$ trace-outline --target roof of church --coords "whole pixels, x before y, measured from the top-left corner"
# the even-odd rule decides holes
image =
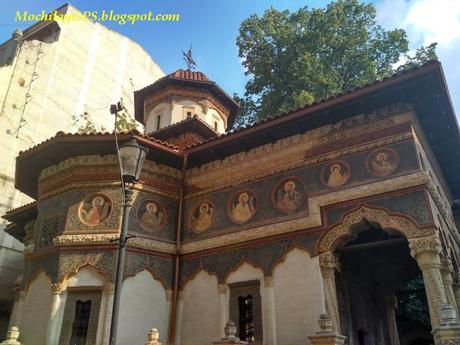
[[[199,71],[195,71],[179,69],[174,72],[169,74],[170,75],[165,76],[165,78],[173,79],[183,79],[199,81],[209,81],[209,78],[203,73]]]
[[[210,80],[204,73],[197,71],[185,70],[179,69],[174,72],[167,75],[159,79],[152,84],[134,92],[135,112],[135,116],[136,120],[144,124],[144,99],[156,92],[166,88],[167,86],[174,85],[188,87],[198,90],[205,90],[210,93],[230,111],[227,121],[227,129],[232,127],[240,105],[218,85],[213,81]]]
[[[127,141],[131,137],[138,139],[140,143],[150,148],[149,156],[157,162],[181,169],[184,155],[188,156],[188,169],[235,154],[291,136],[304,133],[312,129],[334,123],[361,114],[368,113],[395,104],[411,104],[438,161],[455,198],[460,198],[460,133],[440,62],[434,61],[414,69],[398,73],[393,76],[290,112],[274,116],[244,128],[233,130],[219,136],[210,136],[202,142],[181,150],[175,146],[164,142],[160,135],[143,135],[138,132],[124,133],[119,136],[121,141]],[[76,154],[115,154],[114,135],[110,133],[101,133],[94,135],[69,134],[59,133],[57,136],[20,154],[17,160],[15,185],[18,189],[31,196],[36,196],[38,176],[39,172],[48,166],[55,164]],[[166,127],[163,133],[173,132],[183,126],[196,121],[187,119],[180,124]]]
[[[206,141],[218,136],[220,134],[212,128],[205,122],[195,115],[195,116],[187,118],[181,121],[162,128],[156,131],[149,133],[148,135],[150,138],[154,138],[158,140],[165,141],[170,138],[172,138],[184,133],[189,132],[195,132],[201,136]]]

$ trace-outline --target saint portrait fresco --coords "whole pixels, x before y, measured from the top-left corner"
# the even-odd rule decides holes
[[[389,175],[393,173],[398,168],[399,164],[399,158],[397,154],[394,150],[386,148],[382,148],[374,151],[369,155],[366,161],[366,167],[369,173],[377,177],[384,177]]]
[[[342,186],[347,182],[351,175],[351,170],[349,166],[345,162],[339,161],[335,161],[328,164],[322,169],[321,176],[321,181],[327,186],[332,188],[336,188]]]
[[[102,194],[95,194],[97,195],[92,195],[86,198],[81,204],[79,214],[81,221],[91,226],[95,226],[105,221],[108,217],[111,211],[112,205],[111,200],[106,196]]]
[[[166,223],[166,212],[160,204],[155,201],[151,200],[144,200],[137,209],[137,217],[138,221],[142,227],[149,231],[153,231],[161,229]]]
[[[190,217],[189,222],[191,228],[194,232],[199,233],[205,232],[211,225],[213,221],[214,212],[215,208],[210,202],[204,201],[197,206],[194,210]]]
[[[303,183],[300,179],[296,178],[289,178],[282,181],[276,185],[273,191],[272,196],[272,201],[275,208],[282,212],[287,214],[291,214],[297,212],[301,207],[304,203],[305,197],[306,196],[305,187]]]
[[[257,207],[257,202],[255,194],[251,191],[246,190],[244,191],[240,191],[234,194],[228,206],[228,212],[230,217],[232,221],[238,224],[243,224],[249,221],[254,215],[256,211]]]

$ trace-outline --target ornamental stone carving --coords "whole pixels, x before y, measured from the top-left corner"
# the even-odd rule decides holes
[[[347,236],[354,236],[353,227],[365,219],[370,222],[377,223],[384,230],[390,229],[399,231],[404,237],[409,238],[427,235],[435,233],[433,228],[423,228],[419,229],[414,222],[403,216],[391,214],[385,210],[381,209],[371,208],[367,206],[363,206],[358,209],[347,213],[341,223],[328,230],[321,240],[319,246],[319,252],[321,253],[333,249],[338,239]]]
[[[437,235],[437,234],[421,238],[409,239],[409,246],[412,256],[414,257],[422,271],[423,278],[426,291],[432,327],[435,328],[440,325],[440,307],[447,302],[446,294],[442,279],[440,268],[441,267],[440,254],[442,250],[441,243]]]
[[[431,235],[433,236],[428,236],[420,238],[417,238],[409,240],[409,247],[411,251],[411,255],[414,257],[424,252],[432,252],[437,254],[441,253],[442,249],[441,243],[437,235]]]

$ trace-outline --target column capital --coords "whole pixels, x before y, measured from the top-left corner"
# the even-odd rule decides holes
[[[264,283],[265,287],[273,287],[273,280],[274,282],[273,276],[264,276]]]
[[[65,291],[66,287],[64,283],[58,283],[60,282],[52,284],[51,285],[51,290],[53,295],[58,295]]]
[[[442,272],[453,274],[454,272],[452,261],[449,257],[445,255],[441,255],[441,259],[440,257],[441,263],[441,271],[444,271]]]
[[[319,262],[320,266],[322,269],[327,268],[337,270],[339,270],[339,260],[330,250],[319,255]]]
[[[183,300],[184,298],[184,291],[182,290],[178,290],[177,293],[177,298],[178,302],[179,300]]]
[[[113,295],[115,290],[115,284],[113,282],[109,282],[107,281],[104,285],[104,287],[108,293],[109,294]]]
[[[411,255],[415,258],[422,253],[428,252],[432,252],[438,254],[440,254],[442,250],[441,243],[437,235],[432,235],[418,238],[409,239],[409,246]]]
[[[226,284],[218,284],[218,291],[220,295],[225,294],[226,294],[227,286]]]
[[[14,297],[15,301],[16,301],[20,302],[24,300],[27,294],[27,291],[20,289],[16,289],[14,293]]]
[[[167,301],[171,301],[172,300],[174,291],[172,290],[165,290],[166,297]]]

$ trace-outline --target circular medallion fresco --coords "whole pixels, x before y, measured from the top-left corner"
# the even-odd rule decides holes
[[[103,194],[92,194],[86,197],[82,202],[79,209],[79,217],[82,222],[90,226],[95,226],[100,224],[104,222],[109,216],[112,210],[112,204],[111,199],[107,196]]]
[[[351,170],[348,164],[342,161],[334,161],[329,163],[324,166],[321,172],[321,176],[320,176],[322,183],[329,187],[334,188],[340,187],[344,185],[349,179],[351,175]]]
[[[242,224],[246,223],[253,217],[256,212],[257,208],[257,199],[255,193],[249,190],[243,190],[235,193],[230,200],[227,208],[228,214],[230,218],[234,223],[238,224]]]
[[[302,180],[296,177],[290,177],[284,179],[276,184],[272,192],[272,203],[275,208],[280,211],[287,214],[291,214],[296,212],[304,205],[304,201],[306,197],[306,193],[305,186]]]
[[[378,177],[383,177],[388,176],[395,172],[399,165],[400,160],[398,154],[394,150],[387,148],[382,148],[372,151],[366,160],[366,168],[371,175]]]
[[[152,200],[143,200],[137,208],[137,219],[140,225],[145,229],[151,232],[160,230],[165,225],[167,220],[167,216],[166,211],[163,206],[156,201]]]
[[[215,207],[211,202],[207,201],[203,201],[194,208],[192,213],[189,218],[189,225],[192,230],[197,233],[201,233],[208,230],[212,224],[214,215]]]

